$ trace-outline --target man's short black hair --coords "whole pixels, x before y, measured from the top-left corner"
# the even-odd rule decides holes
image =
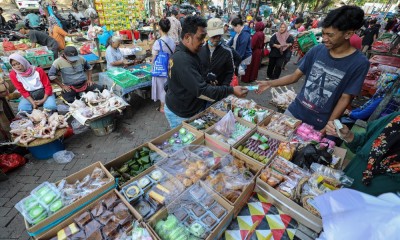
[[[298,18],[296,18],[295,23],[296,24],[304,23],[304,19],[300,17]]]
[[[3,10],[0,6],[0,11],[4,11]]]
[[[330,11],[324,20],[322,24],[322,28],[326,28],[330,27],[338,29],[340,31],[357,30],[361,28],[363,24],[364,15],[364,11],[359,7],[355,6],[350,6],[346,5]]]
[[[185,34],[189,33],[192,34],[196,34],[198,27],[202,27],[206,28],[207,27],[207,23],[205,19],[201,18],[202,17],[195,15],[197,16],[187,16],[184,20],[182,28],[181,38],[183,39],[185,35]]]
[[[171,11],[171,13],[172,15],[177,16],[178,15],[178,11],[174,9]]]
[[[244,24],[243,20],[241,18],[237,17],[238,18],[234,18],[231,22],[232,25],[236,27],[238,25],[239,25],[243,26]]]
[[[257,22],[261,22],[262,21],[262,17],[258,16],[257,15],[256,20]]]

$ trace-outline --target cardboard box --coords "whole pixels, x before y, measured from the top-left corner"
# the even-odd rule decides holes
[[[257,163],[256,161],[247,159],[248,158],[243,158],[239,157],[233,157],[235,158],[244,161],[249,168],[252,173],[253,173],[254,177],[252,180],[251,184],[247,185],[238,199],[234,202],[229,201],[229,200],[218,192],[214,190],[213,191],[217,192],[221,198],[222,198],[235,208],[233,210],[234,217],[236,217],[251,196],[253,192],[255,185],[255,180],[258,176],[260,174],[262,167],[262,165]],[[213,187],[209,186],[207,186],[211,188]],[[206,182],[205,185],[207,185]],[[205,179],[204,177],[203,180]]]
[[[304,208],[292,200],[288,198],[272,187],[263,181],[258,177],[256,181],[257,188],[254,190],[259,193],[275,206],[293,218],[299,223],[309,228],[318,233],[322,231],[322,219],[314,215]]]
[[[180,125],[179,126],[169,131],[154,139],[150,141],[149,145],[153,145],[152,146],[160,151],[161,151],[168,155],[167,153],[157,147],[157,145],[160,145],[165,141],[171,137],[174,133],[179,132],[179,128],[180,129],[185,126]],[[204,140],[204,133],[193,129],[186,129],[188,130],[195,135],[195,140],[189,144],[193,145],[197,145],[201,144]]]
[[[239,151],[237,148],[238,147],[247,141],[254,133],[258,132],[269,137],[270,138],[276,139],[281,141],[283,141],[277,138],[278,135],[276,134],[272,134],[264,129],[258,126],[250,132],[247,136],[237,143],[232,147],[232,155],[236,157],[241,159],[245,159],[249,161],[254,162],[261,166],[262,167],[268,164],[272,158],[276,155],[276,151],[273,155],[267,162],[266,164],[263,163]]]
[[[145,143],[141,145],[114,159],[110,161],[104,165],[107,170],[109,170],[112,168],[116,170],[117,169],[123,165],[123,164],[131,159],[136,151],[144,147],[148,147],[149,149],[154,151],[162,157],[167,157],[167,154],[166,154],[159,149],[155,147],[155,146],[148,143]],[[126,183],[124,184],[122,184],[121,187],[126,185]]]
[[[227,113],[224,113],[213,108],[207,108],[207,109],[201,112],[187,120],[183,121],[183,123],[182,123],[184,127],[191,130],[194,129],[194,130],[204,132],[213,127],[211,126],[204,130],[198,130],[193,126],[188,123],[195,121],[193,120],[195,120],[199,118],[207,113],[211,112],[214,113],[222,118]]]
[[[209,130],[205,132],[205,138],[207,141],[221,149],[221,151],[229,152],[231,148],[231,145],[227,143],[225,143],[213,137],[212,134],[213,133],[215,132],[215,124],[214,126],[209,129]],[[256,126],[257,125],[248,122],[240,118],[235,117],[236,121],[240,123],[245,126],[249,127],[250,129],[250,131],[236,141],[233,145],[234,145],[242,139],[247,137],[247,136]]]
[[[74,222],[74,218],[78,217],[79,215],[95,206],[101,200],[106,198],[112,194],[116,194],[119,199],[126,205],[136,220],[141,221],[143,221],[141,217],[138,213],[126,200],[118,191],[114,189],[101,197],[97,201],[93,202],[82,209],[68,218],[67,219],[48,231],[43,234],[42,234],[35,238],[39,240],[44,239],[49,239],[55,236],[57,236],[57,232],[66,227],[70,224]]]
[[[115,184],[114,178],[103,165],[101,162],[97,162],[85,168],[80,171],[69,176],[64,178],[68,183],[73,184],[78,180],[82,180],[86,175],[91,174],[93,170],[97,167],[102,169],[110,180],[108,183],[97,189],[91,193],[81,198],[73,203],[69,205],[64,207],[60,210],[54,214],[35,225],[31,226],[25,221],[26,230],[30,233],[34,233],[39,231],[50,224],[54,222],[71,213],[79,210],[78,208],[85,204],[92,202],[99,198],[111,190]],[[58,181],[56,184],[57,186],[62,181]]]
[[[200,185],[206,190],[208,194],[213,196],[216,201],[227,210],[227,213],[206,239],[207,240],[212,240],[219,239],[225,231],[229,225],[233,218],[233,207],[229,204],[222,198],[212,190],[205,185],[204,183],[200,182]],[[148,224],[151,228],[153,233],[157,238],[155,239],[161,240],[161,239],[157,234],[154,229],[155,226],[157,222],[161,220],[166,218],[168,215],[168,211],[169,210],[165,209],[162,211],[158,212],[155,216]],[[179,201],[179,197],[177,200],[171,203],[171,204],[175,204]],[[183,193],[184,195],[187,191]]]
[[[292,135],[288,136],[284,136],[272,131],[268,130],[266,127],[270,124],[273,114],[272,114],[269,116],[260,123],[259,126],[265,130],[268,134],[269,135],[274,138],[283,141],[290,141],[290,140],[292,137]],[[299,119],[299,121],[295,126],[295,130],[300,126],[302,122]],[[281,114],[276,112],[275,112],[275,114]],[[295,132],[294,130],[293,134]]]

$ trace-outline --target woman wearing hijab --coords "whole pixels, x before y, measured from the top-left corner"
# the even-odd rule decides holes
[[[255,24],[254,21],[250,21],[249,23],[250,33],[252,37],[256,32],[255,28]]]
[[[56,101],[54,96],[52,92],[52,88],[49,79],[47,75],[42,68],[37,67],[33,66],[22,56],[18,54],[13,54],[8,57],[13,70],[10,73],[10,78],[13,84],[20,93],[21,93],[22,97],[18,107],[18,111],[25,111],[29,113],[33,110],[43,105],[44,109],[55,111],[57,110]]]
[[[71,37],[82,36],[82,35],[78,33],[74,34],[70,34],[66,32],[60,27],[58,22],[56,18],[54,16],[50,16],[48,19],[49,23],[49,32],[50,36],[56,40],[58,44],[59,48],[59,50],[64,50],[65,46],[66,46],[65,39],[66,36]]]
[[[256,33],[253,36],[251,40],[252,56],[251,64],[247,66],[246,72],[241,81],[246,82],[246,83],[254,81],[258,76],[258,72],[263,52],[264,46],[264,42],[265,36],[263,32],[264,28],[264,26],[263,22],[257,22],[255,25],[255,29]]]
[[[347,147],[356,154],[344,170],[345,174],[355,180],[350,188],[376,196],[384,193],[393,192],[398,192],[400,189],[400,118],[400,112],[396,112],[368,123],[365,133],[358,134],[351,132],[345,124],[340,131],[340,137],[337,133],[334,125],[332,121],[328,122],[327,127],[327,134],[343,139],[346,143]]]
[[[270,41],[270,45],[271,51],[269,55],[269,62],[267,72],[267,79],[278,79],[280,76],[287,55],[290,48],[293,44],[294,40],[287,30],[287,26],[285,23],[281,23],[279,31],[271,37]]]

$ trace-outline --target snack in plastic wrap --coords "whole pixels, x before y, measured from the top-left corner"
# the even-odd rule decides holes
[[[291,137],[293,134],[295,130],[297,125],[301,123],[301,121],[285,115],[279,113],[275,113],[272,117],[270,122],[266,127],[267,130],[274,132],[285,137]]]
[[[282,142],[281,144],[280,142],[278,149],[277,154],[281,157],[285,159],[290,161],[292,158],[296,150],[296,145],[295,143],[287,142]]]
[[[97,189],[103,186],[111,181],[106,175],[102,169],[96,167],[90,175],[86,175],[81,181],[79,180],[72,184],[71,183],[67,183],[65,179],[61,180],[57,187],[61,193],[61,195],[64,200],[64,205],[69,205],[81,198],[91,193]]]
[[[181,128],[180,128],[178,132],[176,132],[168,139],[167,139],[162,143],[157,145],[158,148],[162,150],[168,154],[170,154],[174,152],[181,147],[191,144],[196,138],[195,134],[183,127]],[[178,147],[179,148],[174,148],[174,147]]]
[[[131,235],[132,240],[152,240],[152,238],[150,234],[147,230],[146,228],[141,227],[139,223],[136,220],[133,224],[133,227]],[[124,239],[123,237],[122,239]]]
[[[79,230],[78,226],[74,223],[71,224],[61,230],[57,232],[57,238],[61,240],[63,239],[67,239],[71,236],[79,232]]]
[[[113,210],[113,212],[115,216],[115,221],[121,225],[123,225],[127,222],[133,221],[132,220],[132,215],[126,205],[122,202],[121,201]]]
[[[95,218],[100,216],[105,210],[105,208],[103,204],[101,203],[103,202],[99,202],[91,209],[91,213],[94,218],[95,216]]]
[[[240,160],[235,160],[231,155],[227,155],[221,160],[221,164],[218,169],[211,171],[205,180],[205,183],[214,189],[226,198],[232,203],[234,203],[246,187],[253,182],[254,176],[252,172],[247,168],[245,163],[241,163]]]
[[[213,112],[205,112],[205,113],[192,121],[187,123],[194,127],[198,130],[203,130],[203,131],[214,125],[217,122],[221,120],[221,117],[216,114]]]
[[[102,225],[98,222],[96,220],[92,220],[92,221],[87,224],[86,223],[85,229],[86,239],[102,239],[101,229]]]
[[[118,223],[111,220],[102,228],[102,232],[105,239],[116,239],[112,236],[115,236],[118,232],[118,227],[119,227]]]
[[[266,164],[276,152],[280,143],[280,141],[276,139],[268,137],[256,131],[253,135],[242,144],[237,147],[237,150],[250,157],[262,163]]]
[[[90,222],[91,220],[92,222],[92,217],[90,213],[86,211],[79,216],[74,219],[75,223],[79,225],[78,226],[81,228],[84,228],[86,224]]]
[[[212,209],[210,209],[213,214],[218,218],[221,219],[224,215],[225,217],[226,212],[227,212],[225,208],[222,207],[219,203],[215,203],[211,208]]]

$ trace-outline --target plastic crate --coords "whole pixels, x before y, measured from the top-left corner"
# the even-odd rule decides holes
[[[38,66],[51,65],[54,61],[54,55],[52,51],[50,50],[46,50],[47,53],[46,54],[38,55],[34,55],[34,53],[32,52],[27,52],[25,56],[26,59],[31,62],[32,65]]]
[[[141,64],[135,65],[132,67],[133,71],[139,70],[143,70],[149,72],[151,72],[153,67],[153,65],[149,63],[143,63]]]
[[[145,82],[150,81],[152,77],[150,72],[142,70],[136,70],[138,71],[133,71],[132,73],[133,77],[134,77],[140,82]]]
[[[301,50],[304,53],[308,52],[311,48],[317,45],[318,45],[318,43],[314,33],[312,32],[310,32],[298,38],[298,43]]]
[[[135,85],[139,83],[139,80],[133,76],[133,75],[129,73],[125,73],[117,76],[111,77],[116,84],[124,88],[130,87]]]

